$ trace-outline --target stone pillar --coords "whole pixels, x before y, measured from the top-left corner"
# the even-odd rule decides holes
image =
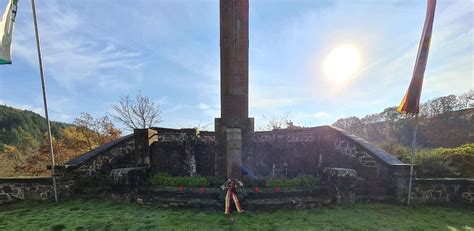
[[[220,0],[220,39],[221,89],[221,118],[248,118],[248,55],[249,49],[248,26],[249,22],[248,11],[249,4],[248,0]]]
[[[227,163],[229,158],[233,158],[233,151],[227,147],[229,141],[226,137],[228,129],[239,129],[241,138],[240,146],[241,158],[249,153],[249,147],[251,146],[254,129],[254,125],[253,118],[248,118],[248,60],[249,38],[248,28],[249,20],[249,0],[220,0],[220,33],[221,89],[221,118],[215,118],[216,152],[216,162],[215,171],[216,176],[224,176],[231,177],[226,174],[232,173],[233,177],[240,178],[240,169],[234,172],[239,173],[239,176],[233,174],[234,171],[229,171]]]
[[[237,128],[226,128],[226,133],[227,149],[226,147],[227,155],[227,165],[226,163],[227,171],[227,177],[234,179],[235,178],[241,178],[242,152],[242,143],[241,145],[242,138],[241,133],[241,129]]]
[[[408,184],[410,176],[410,170],[409,165],[399,165],[401,166],[397,166],[393,167],[392,171],[393,181],[395,189],[395,195],[396,201],[400,203],[405,204],[407,200],[408,188]]]
[[[154,142],[158,141],[158,134],[156,130],[150,129],[134,129],[135,150],[136,166],[150,167],[151,145]]]

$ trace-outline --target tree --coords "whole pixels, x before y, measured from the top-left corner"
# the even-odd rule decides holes
[[[267,124],[260,128],[260,130],[264,130],[283,129],[293,129],[302,128],[301,126],[297,125],[294,124],[294,122],[288,119],[288,115],[287,113],[280,116],[275,116],[271,118],[267,118],[264,114],[263,117],[266,121],[267,119]]]
[[[80,116],[75,119],[74,123],[77,127],[72,129],[76,130],[81,133],[90,151],[97,146],[98,146],[109,142],[120,137],[121,133],[113,124],[110,120],[107,115],[97,119],[95,119],[88,113],[82,112]],[[71,132],[71,130],[64,130],[67,132]]]
[[[474,107],[474,90],[471,90],[463,94],[458,97],[459,103],[459,110],[465,109],[472,108]]]
[[[380,113],[380,115],[383,119],[385,121],[391,122],[395,122],[399,120],[403,117],[403,115],[397,111],[397,107],[395,106],[393,107],[389,107],[384,109],[384,111]]]
[[[382,113],[373,113],[375,114],[371,114],[367,115],[361,119],[361,123],[364,124],[371,124],[381,122],[383,121]]]
[[[360,119],[357,117],[353,116],[351,117],[350,117],[339,119],[334,123],[333,122],[333,126],[335,126],[345,130],[350,131],[352,132],[354,128],[362,125],[362,123]]]
[[[0,144],[0,176],[9,176],[7,177],[15,176],[19,175],[17,170],[17,166],[22,165],[25,161],[26,163],[26,156],[21,153],[16,147],[4,144]]]
[[[116,114],[110,114],[113,118],[122,124],[127,128],[132,130],[139,128],[146,128],[154,126],[162,121],[161,116],[160,106],[151,101],[147,96],[144,96],[139,92],[134,100],[128,96],[121,96],[119,103],[112,106]]]
[[[449,95],[447,96],[439,97],[428,101],[427,104],[426,108],[427,112],[426,114],[431,117],[433,117],[438,115],[445,114],[446,116],[451,112],[459,108],[459,102],[457,96],[453,95]]]
[[[81,113],[81,115],[75,119],[75,126],[61,128],[60,133],[63,135],[59,138],[52,137],[53,146],[56,164],[60,165],[97,147],[120,137],[120,132],[110,121],[106,115],[95,120],[89,113]],[[22,175],[48,175],[49,173],[47,166],[51,164],[49,154],[49,148],[46,142],[39,149],[39,153],[31,155],[27,162],[20,167]]]

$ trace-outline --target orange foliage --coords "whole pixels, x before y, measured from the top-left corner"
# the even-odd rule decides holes
[[[80,117],[75,120],[76,127],[68,127],[61,129],[61,138],[53,138],[53,148],[56,165],[62,165],[70,160],[83,154],[93,149],[98,146],[105,144],[120,137],[121,133],[109,120],[106,116],[99,119],[95,120],[87,113],[82,113]],[[31,156],[26,164],[22,166],[23,174],[44,175],[49,175],[50,173],[46,166],[51,165],[51,161],[48,144],[45,143],[40,146],[38,153]]]

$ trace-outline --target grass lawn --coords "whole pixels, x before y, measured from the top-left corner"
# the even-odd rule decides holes
[[[224,229],[241,230],[254,230],[258,229],[271,230],[384,230],[447,230],[451,229],[470,230],[474,227],[474,207],[434,206],[418,206],[410,208],[400,206],[381,204],[361,204],[345,207],[341,206],[314,210],[292,211],[260,212],[249,211],[243,214],[234,215],[235,224],[230,223],[230,218],[218,211],[180,210],[169,210],[134,204],[124,204],[111,201],[89,200],[69,200],[56,204],[49,202],[21,202],[10,204],[0,205],[0,230],[158,230],[220,230]]]

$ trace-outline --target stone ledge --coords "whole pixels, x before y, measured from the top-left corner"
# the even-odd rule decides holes
[[[132,140],[134,137],[132,133],[128,135],[120,138],[106,144],[100,146],[86,153],[67,162],[63,167],[68,168],[72,167],[74,168],[79,166],[91,159],[92,159],[97,156],[126,142]]]
[[[409,166],[409,164],[406,164],[402,162],[393,156],[382,149],[359,137],[349,132],[339,128],[332,126],[326,126],[334,130],[346,138],[357,144],[368,152],[368,154],[374,157],[381,162],[386,165],[391,166]]]
[[[0,179],[0,183],[10,183],[12,182],[17,183],[15,182],[22,183],[42,183],[48,181],[52,181],[52,177],[48,176],[30,176],[26,177],[1,177]]]
[[[427,181],[448,182],[465,181],[465,182],[474,183],[474,178],[414,178],[415,181]]]

